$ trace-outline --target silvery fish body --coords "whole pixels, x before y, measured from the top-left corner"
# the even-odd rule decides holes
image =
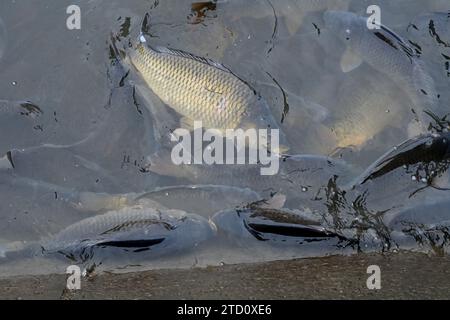
[[[213,216],[213,220],[219,229],[237,238],[255,239],[259,241],[278,242],[284,245],[295,244],[300,244],[304,242],[323,241],[328,241],[341,238],[339,235],[322,227],[315,214],[308,209],[295,210],[261,207],[261,203],[254,203],[244,208],[222,211]]]
[[[344,162],[327,157],[308,155],[303,155],[288,157],[279,161],[280,169],[277,175],[269,176],[261,175],[261,165],[174,165],[170,160],[168,151],[152,155],[149,170],[160,175],[174,176],[198,184],[213,184],[219,182],[223,185],[233,186],[241,188],[248,188],[257,192],[263,197],[271,193],[280,193],[287,196],[287,205],[293,208],[314,198],[319,190],[328,185],[330,180],[338,179],[340,184],[344,184],[354,177],[353,168]],[[320,205],[318,201],[313,202],[310,206]]]
[[[333,32],[346,44],[347,50],[343,57],[341,64],[343,71],[347,72],[352,70],[364,61],[380,72],[388,76],[402,88],[408,95],[414,105],[413,109],[415,109],[422,122],[422,126],[426,126],[425,119],[425,115],[423,111],[429,109],[434,111],[437,106],[437,94],[434,87],[434,81],[427,73],[422,62],[414,50],[402,38],[386,27],[382,25],[377,25],[380,29],[369,29],[367,23],[368,19],[349,12],[333,11],[327,11],[324,15],[324,19],[328,29]]]
[[[163,48],[151,48],[141,35],[140,40],[135,49],[129,49],[127,53],[129,60],[155,94],[167,105],[191,122],[196,121],[202,121],[203,127],[216,129],[223,131],[227,129],[248,128],[257,128],[264,129],[278,127],[266,103],[255,92],[249,85],[238,77],[231,71],[219,63],[178,50]]]
[[[420,205],[429,200],[439,201],[439,199],[448,199],[449,194],[450,142],[450,136],[447,132],[440,134],[426,134],[408,140],[390,150],[371,165],[360,175],[346,187],[344,187],[347,199],[359,199],[358,201],[372,210],[380,212],[386,212],[385,216],[395,214],[401,209]]]
[[[335,148],[353,147],[360,148],[368,141],[372,139],[390,125],[392,126],[399,122],[402,106],[398,98],[395,94],[391,94],[389,84],[380,81],[379,77],[376,78],[362,79],[358,77],[344,83],[339,90],[340,92],[337,98],[337,113],[326,126],[330,128],[332,139],[335,140]],[[327,150],[329,154],[334,150]]]
[[[241,188],[223,185],[187,185],[185,186],[176,186],[159,188],[155,190],[138,195],[134,201],[144,204],[149,201],[158,203],[168,208],[184,210],[190,212],[194,212],[205,217],[208,217],[225,208],[233,208],[262,199],[259,194],[247,188]]]
[[[85,262],[96,256],[101,256],[105,253],[109,253],[115,256],[118,250],[136,252],[149,251],[154,257],[180,250],[187,250],[214,235],[214,226],[205,219],[196,215],[177,210],[160,210],[138,206],[133,206],[91,217],[69,226],[54,236],[40,243],[44,255],[55,254],[60,254],[76,261]]]
[[[125,63],[131,64],[145,82],[145,87],[149,88],[166,105],[177,112],[181,116],[180,127],[191,130],[195,128],[194,122],[201,122],[202,128],[215,130],[225,137],[227,129],[261,129],[266,130],[268,142],[271,138],[272,129],[279,129],[279,149],[271,149],[275,152],[287,151],[289,147],[285,136],[271,112],[269,107],[262,97],[244,81],[234,74],[231,70],[217,62],[182,51],[161,47],[153,48],[149,46],[145,37],[141,34],[138,42],[134,47],[125,48]],[[160,110],[153,110],[154,106],[148,106],[155,119],[161,119]],[[174,126],[168,122],[164,124],[158,123],[157,126]],[[250,141],[249,146],[256,147],[257,141]],[[138,88],[142,91],[142,85]],[[163,122],[168,119],[164,118]],[[146,95],[145,91],[142,95]]]

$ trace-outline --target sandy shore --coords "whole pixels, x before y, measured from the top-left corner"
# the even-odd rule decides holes
[[[417,298],[432,299],[450,299],[450,258],[430,256],[419,254],[403,254],[361,255],[349,257],[332,257],[240,265],[229,265],[201,269],[179,270],[155,270],[143,272],[120,274],[103,273],[82,280],[82,288],[78,291],[69,291],[65,289],[66,275],[29,276],[14,277],[0,280],[0,298],[5,299],[324,299],[413,299]],[[369,290],[366,285],[368,265],[379,265],[381,269],[381,290]]]

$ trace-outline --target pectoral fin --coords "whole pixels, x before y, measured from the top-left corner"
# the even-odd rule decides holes
[[[191,119],[186,117],[182,117],[180,120],[180,127],[189,131],[194,131],[194,121]]]
[[[303,22],[304,18],[304,14],[303,13],[295,15],[291,10],[290,12],[285,12],[285,24],[290,36],[294,35],[297,33],[301,26]]]
[[[282,194],[276,194],[270,199],[265,201],[260,207],[266,209],[282,209],[286,201],[286,195]]]
[[[357,68],[361,65],[363,61],[361,57],[353,52],[352,50],[348,49],[347,49],[343,55],[341,59],[340,66],[341,64],[341,70],[345,73],[351,72],[352,71]]]

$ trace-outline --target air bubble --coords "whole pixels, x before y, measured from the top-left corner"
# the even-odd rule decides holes
[[[302,187],[301,190],[303,192],[307,192],[308,190],[308,188],[306,187]]]

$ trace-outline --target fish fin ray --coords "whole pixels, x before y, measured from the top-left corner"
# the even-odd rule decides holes
[[[346,49],[346,50],[342,56],[341,59],[340,63],[341,69],[344,73],[347,73],[352,71],[357,68],[361,65],[363,61],[361,57],[353,52],[352,50],[348,49]]]
[[[291,13],[287,13],[285,16],[285,24],[290,36],[296,35],[298,31],[303,23],[304,19],[304,15],[305,14],[301,13],[298,15],[294,15]]]
[[[284,207],[286,200],[286,195],[282,194],[276,194],[270,199],[264,202],[261,207],[263,208],[270,209],[281,209]]]
[[[192,132],[193,130],[194,132],[194,121],[191,119],[187,117],[182,117],[180,120],[180,127],[184,129],[186,129]]]

